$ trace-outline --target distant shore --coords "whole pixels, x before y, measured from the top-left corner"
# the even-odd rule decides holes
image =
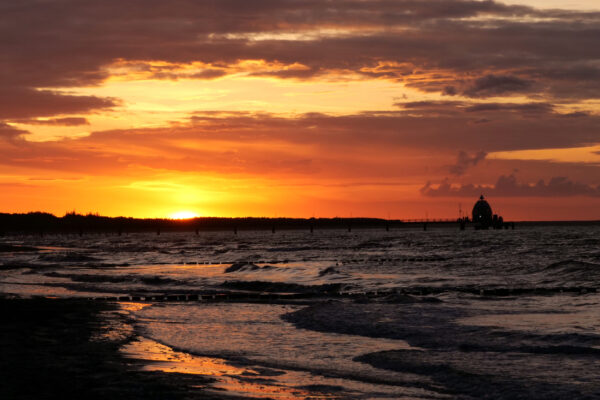
[[[167,232],[231,231],[235,233],[239,231],[250,230],[269,230],[273,231],[282,230],[355,229],[398,228],[405,223],[400,220],[388,220],[373,218],[283,218],[249,217],[230,218],[218,217],[200,217],[180,220],[172,219],[117,217],[108,217],[90,214],[84,215],[69,213],[62,217],[57,217],[51,214],[36,212],[24,214],[12,214],[0,213],[0,234],[23,233],[39,234],[62,233],[72,234],[95,233],[114,233],[119,234],[139,232],[154,232],[158,233]]]
[[[431,227],[459,227],[459,220],[450,218],[444,219],[404,219],[358,218],[285,218],[245,217],[228,218],[220,217],[200,217],[182,220],[149,218],[108,217],[91,214],[84,215],[71,213],[58,217],[48,213],[33,212],[24,214],[16,214],[0,213],[0,235],[21,234],[71,234],[102,233],[122,234],[140,232],[154,232],[158,234],[165,232],[182,232],[229,231],[234,232],[256,230],[261,231],[298,230],[314,231],[332,229],[352,231],[354,229],[382,229],[387,230],[426,226]],[[600,225],[600,221],[506,221],[521,226],[571,225],[575,226]],[[472,224],[467,223],[467,228]]]

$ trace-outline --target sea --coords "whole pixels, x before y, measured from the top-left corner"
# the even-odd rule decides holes
[[[214,381],[202,390],[251,398],[307,399],[600,399],[600,226],[517,225],[515,230],[461,231],[455,226],[420,228],[345,230],[202,232],[11,236],[0,237],[0,293],[6,297],[80,297],[119,304],[120,315],[125,315],[134,338],[122,347],[121,352],[142,369],[210,376]]]

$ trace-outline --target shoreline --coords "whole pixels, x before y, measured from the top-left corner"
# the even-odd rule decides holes
[[[134,324],[129,314],[138,303],[99,302],[87,299],[69,298],[12,298],[0,297],[0,317],[6,322],[0,333],[0,372],[0,398],[15,399],[63,399],[67,398],[144,400],[161,399],[243,399],[276,398],[294,399],[309,398],[330,399],[353,398],[343,382],[355,382],[360,385],[380,385],[396,387],[398,383],[389,383],[384,380],[365,380],[350,376],[330,376],[326,373],[320,378],[328,383],[303,384],[317,371],[271,365],[211,356],[203,356],[162,344],[146,337]],[[403,389],[418,391],[423,390],[418,386],[402,384]]]
[[[222,399],[240,398],[226,394],[220,395],[203,390],[213,380],[199,375],[146,371],[139,367],[146,361],[129,359],[120,352],[120,348],[134,339],[135,333],[115,304],[76,299],[18,298],[0,298],[0,316],[3,322],[0,332],[0,398],[11,399],[62,399],[74,397],[89,399],[181,399],[185,398]]]

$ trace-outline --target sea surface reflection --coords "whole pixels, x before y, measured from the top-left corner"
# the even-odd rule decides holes
[[[317,332],[297,328],[279,318],[283,314],[302,308],[297,306],[259,304],[221,304],[182,303],[147,307],[135,312],[136,323],[146,337],[123,350],[138,357],[161,362],[149,364],[146,368],[176,372],[228,377],[215,385],[234,392],[256,394],[259,388],[266,397],[287,398],[437,398],[441,396],[421,388],[424,379],[415,375],[383,370],[352,360],[357,356],[375,350],[410,349],[409,345],[401,340],[379,339],[350,335]]]

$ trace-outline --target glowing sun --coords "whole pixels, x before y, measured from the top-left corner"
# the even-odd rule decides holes
[[[182,220],[185,219],[189,219],[199,217],[197,216],[199,215],[194,212],[190,211],[180,211],[170,214],[169,217],[171,219],[178,219]]]

